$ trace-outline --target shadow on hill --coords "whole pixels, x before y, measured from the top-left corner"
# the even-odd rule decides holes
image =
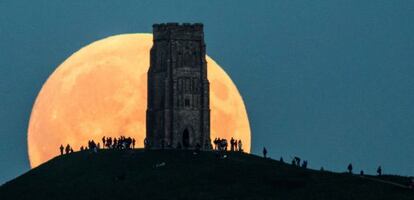
[[[228,157],[223,159],[217,156],[215,152],[201,152],[195,155],[193,151],[165,150],[153,150],[149,151],[139,150],[102,150],[98,153],[78,152],[69,155],[59,156],[15,179],[0,187],[0,199],[114,199],[287,199],[316,199],[320,200],[329,199],[353,199],[374,200],[385,199],[395,200],[414,199],[414,192],[397,186],[352,175],[317,171],[295,167],[274,160],[266,159],[257,156],[235,152],[227,153]],[[406,177],[397,178],[390,176],[388,181],[405,181]]]

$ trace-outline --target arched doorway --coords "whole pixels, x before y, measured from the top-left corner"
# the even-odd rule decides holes
[[[184,148],[188,148],[190,146],[189,142],[190,143],[189,133],[188,129],[186,129],[183,131],[182,138],[182,143]]]

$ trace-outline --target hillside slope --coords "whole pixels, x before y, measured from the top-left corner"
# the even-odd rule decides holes
[[[33,200],[40,199],[145,199],[274,199],[339,200],[345,199],[378,200],[384,199],[397,200],[414,200],[414,191],[389,184],[354,175],[315,171],[295,167],[272,160],[262,158],[252,155],[237,153],[229,153],[227,158],[218,158],[214,152],[204,152],[194,155],[193,151],[160,150],[156,151],[133,150],[127,151],[104,150],[97,153],[83,152],[78,152],[68,155],[57,157],[0,187],[0,199],[29,199]],[[403,182],[408,181],[407,177],[389,177],[383,179]]]

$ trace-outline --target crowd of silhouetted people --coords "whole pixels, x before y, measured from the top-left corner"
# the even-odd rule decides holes
[[[213,141],[214,146],[214,150],[221,151],[227,151],[228,149],[228,144],[227,139],[222,138],[215,138]],[[230,140],[230,151],[238,151],[243,152],[242,143],[242,141],[241,140],[237,140],[232,137]]]
[[[80,147],[80,151],[84,151],[88,150],[96,153],[99,149],[103,148],[112,149],[131,149],[135,148],[136,141],[134,138],[121,136],[117,138],[107,137],[104,136],[102,139],[102,146],[100,142],[96,142],[93,140],[89,140],[87,145],[86,146],[82,146]],[[70,144],[68,144],[64,147],[62,144],[59,148],[60,152],[61,155],[66,154],[73,153],[74,151]]]
[[[102,139],[104,146],[105,147],[109,149],[131,149],[135,148],[136,141],[134,138],[121,136],[122,137],[117,138],[105,137],[105,135]]]
[[[67,144],[65,148],[62,144],[59,149],[60,149],[60,154],[63,155],[64,153],[67,154],[72,153],[74,152],[72,147],[68,144]]]
[[[134,149],[136,144],[135,138],[121,136],[117,138],[115,137],[106,137],[104,136],[101,141],[102,142],[97,142],[93,140],[89,140],[87,145],[79,147],[81,151],[89,150],[96,153],[99,149]],[[237,140],[232,137],[230,140],[230,148],[228,148],[228,144],[227,139],[221,138],[215,138],[213,142],[214,146],[214,150],[219,151],[236,151],[243,152],[242,144],[242,140]],[[74,152],[73,148],[68,143],[65,147],[63,144],[59,147],[61,155],[70,153]],[[145,139],[144,144],[148,143]],[[198,147],[198,149],[200,148],[202,147]]]

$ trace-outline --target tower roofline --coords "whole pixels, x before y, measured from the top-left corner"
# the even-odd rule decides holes
[[[170,22],[171,23],[167,23],[155,24],[153,26],[154,40],[172,40],[170,39],[177,40],[202,40],[204,37],[203,28],[203,24],[201,23],[181,23],[183,24]]]
[[[180,27],[193,28],[203,28],[203,24],[201,23],[183,23],[171,22],[167,22],[169,23],[165,23],[153,24],[154,31],[156,29],[172,29]]]

